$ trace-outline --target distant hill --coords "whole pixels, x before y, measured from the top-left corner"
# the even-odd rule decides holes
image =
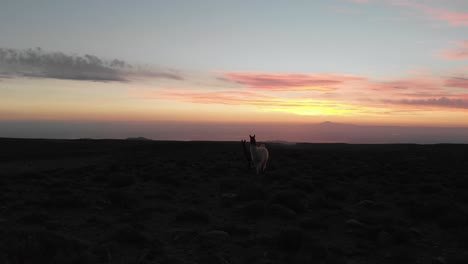
[[[151,141],[151,139],[148,139],[144,137],[130,137],[126,138],[126,140],[141,141]]]
[[[305,125],[300,137],[304,138],[304,142],[312,142],[335,143],[343,142],[348,143],[436,143],[460,143],[467,142],[468,138],[468,128],[434,127],[421,127],[393,126],[357,125],[331,122],[327,121],[322,123]]]
[[[291,142],[283,140],[268,140],[270,141],[265,141],[265,143],[281,144],[286,145],[292,145],[296,144],[295,142]]]

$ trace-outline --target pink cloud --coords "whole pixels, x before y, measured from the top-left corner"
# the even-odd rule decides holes
[[[384,82],[372,82],[362,83],[362,89],[366,89],[371,93],[367,94],[367,98],[373,98],[368,102],[373,102],[372,106],[378,108],[380,103],[396,105],[397,108],[401,107],[409,111],[416,111],[429,109],[468,109],[468,102],[466,94],[462,94],[450,88],[468,88],[468,80],[463,78],[456,78],[422,77],[420,78],[409,78]]]
[[[445,84],[445,86],[450,87],[457,88],[461,88],[468,89],[468,80],[467,78],[455,77],[454,78],[450,78],[446,79]]]
[[[227,82],[242,84],[242,87],[236,86],[221,90],[208,88],[202,89],[189,87],[185,88],[181,87],[140,90],[131,90],[134,96],[142,99],[174,101],[199,104],[218,105],[255,106],[266,110],[303,113],[309,111],[313,112],[318,108],[324,109],[331,108],[330,112],[349,111],[357,111],[364,108],[379,111],[393,105],[394,110],[401,109],[408,111],[420,111],[430,109],[467,109],[468,94],[462,94],[458,88],[468,89],[468,80],[462,75],[452,75],[457,77],[444,77],[428,76],[413,78],[405,78],[379,82],[363,77],[337,73],[319,74],[281,73],[263,73],[236,72],[232,73],[224,73],[221,79]],[[303,91],[321,91],[321,93],[303,93]],[[288,91],[287,94],[276,92]],[[339,88],[339,92],[331,92]]]
[[[407,100],[409,99],[395,100],[387,99],[381,101],[385,103],[404,105],[421,106],[425,107],[448,108],[453,108],[468,109],[468,100],[456,98],[439,97],[441,98],[425,99],[413,99]]]
[[[445,10],[443,9],[425,8],[425,12],[435,18],[439,20],[445,21],[449,23],[449,25],[456,26],[467,26],[468,24],[468,13],[462,13]]]
[[[346,104],[346,109],[343,110],[344,103],[336,100],[326,100],[314,98],[303,98],[297,99],[272,96],[254,92],[246,91],[197,91],[192,89],[182,88],[164,88],[157,91],[153,91],[143,92],[133,91],[133,96],[138,98],[150,100],[163,100],[176,101],[200,104],[208,104],[244,106],[254,106],[266,109],[287,112],[293,111],[298,108],[304,109],[313,108],[324,108],[335,109],[335,111],[355,111],[363,106],[353,106],[350,104]]]
[[[440,8],[436,8],[425,5],[412,2],[394,2],[391,4],[398,6],[406,6],[415,8],[421,11],[433,19],[447,22],[450,26],[468,26],[468,13],[458,12],[452,11],[445,9]]]
[[[468,60],[468,41],[459,41],[454,43],[457,47],[445,50],[444,52],[440,54],[440,57],[451,60]]]
[[[442,84],[441,80],[437,78],[406,78],[408,79],[403,79],[385,82],[373,82],[365,83],[363,87],[371,90],[376,91],[394,93],[406,93],[410,92],[415,93],[432,93],[442,91],[440,87]]]
[[[181,101],[194,103],[209,104],[241,105],[267,105],[280,101],[279,98],[247,91],[216,91],[212,92],[202,91],[197,91],[193,89],[181,88],[163,88],[156,92],[135,93],[136,96],[145,99],[157,99]]]
[[[237,83],[245,85],[250,88],[281,91],[281,90],[288,91],[295,90],[320,91],[324,92],[337,90],[337,86],[347,82],[364,81],[367,79],[365,78],[343,74],[307,74],[285,73],[267,73],[236,72],[232,73],[227,73],[224,75],[227,80]]]

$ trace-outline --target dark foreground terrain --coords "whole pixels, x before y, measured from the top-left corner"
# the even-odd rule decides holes
[[[247,169],[240,142],[170,142],[115,140],[26,140],[0,139],[0,263],[198,263],[202,264],[255,263],[450,263],[468,263],[468,145],[375,145],[307,144],[290,145],[268,144],[271,159],[264,179],[257,178],[253,169]]]

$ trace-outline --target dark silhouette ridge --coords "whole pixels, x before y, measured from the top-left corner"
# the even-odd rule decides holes
[[[444,144],[425,145],[411,144],[297,144],[290,146],[282,144],[266,144],[275,157],[268,162],[268,174],[258,181],[245,169],[246,161],[240,152],[239,141],[226,142],[204,141],[74,140],[0,139],[0,206],[0,259],[5,263],[134,263],[136,259],[143,263],[344,263],[348,261],[359,263],[363,259],[370,263],[416,263],[420,260],[427,260],[431,263],[467,263],[466,205],[467,201],[466,156],[468,145]]]
[[[126,140],[130,140],[143,141],[150,141],[152,140],[144,137],[129,137],[127,138],[126,139]]]

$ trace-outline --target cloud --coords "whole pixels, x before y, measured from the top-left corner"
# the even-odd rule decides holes
[[[105,60],[93,55],[87,54],[83,56],[69,55],[59,52],[46,52],[39,48],[34,49],[22,50],[0,48],[0,76],[9,77],[22,76],[26,77],[64,79],[74,80],[95,81],[109,81],[126,82],[133,78],[143,77],[160,78],[179,80],[184,79],[179,74],[167,71],[155,71],[139,67],[133,66],[122,60]]]
[[[320,91],[324,92],[336,90],[339,85],[346,82],[361,81],[367,80],[365,78],[343,74],[309,74],[287,73],[262,73],[240,72],[231,72],[224,75],[226,80],[244,85],[250,88],[267,90],[284,91]]]
[[[156,91],[149,91],[145,92],[134,90],[132,96],[137,98],[149,100],[160,100],[175,101],[198,104],[212,105],[253,106],[265,112],[279,112],[305,116],[330,115],[357,114],[372,111],[367,107],[337,100],[331,100],[316,98],[306,98],[302,97],[288,98],[280,96],[276,96],[266,95],[260,92],[242,91],[195,91],[191,88],[163,88]]]
[[[134,72],[127,72],[126,75],[129,76],[136,76],[146,78],[155,78],[159,79],[161,78],[177,80],[184,80],[184,79],[181,74],[180,74],[176,72],[170,72],[154,71],[141,69]]]
[[[422,93],[430,93],[443,91],[440,87],[442,83],[439,78],[407,78],[403,79],[385,82],[370,82],[362,84],[362,87],[372,90],[382,92],[394,92],[401,93],[405,92]]]
[[[448,10],[447,9],[437,8],[432,7],[422,4],[411,2],[393,2],[392,4],[396,6],[401,6],[412,7],[422,12],[426,15],[435,20],[443,21],[447,23],[451,26],[468,26],[468,13],[457,12]]]
[[[445,97],[439,97],[441,98],[425,99],[415,99],[407,100],[409,99],[395,100],[383,100],[381,101],[385,103],[405,105],[419,106],[423,106],[443,108],[453,108],[468,109],[468,100],[454,98],[454,99],[449,98]]]
[[[245,91],[194,91],[194,89],[184,88],[164,88],[154,92],[138,92],[133,95],[145,99],[155,99],[174,100],[194,103],[207,104],[243,105],[269,105],[280,102],[282,98],[270,96],[257,93]]]
[[[443,53],[439,54],[440,57],[451,60],[468,60],[468,41],[457,41],[459,42],[454,42],[457,47],[455,47],[445,50]]]
[[[355,3],[363,4],[372,2],[369,0],[348,0]]]
[[[454,77],[446,79],[445,84],[445,86],[450,87],[457,88],[461,88],[468,89],[468,79],[466,78],[457,77]]]

